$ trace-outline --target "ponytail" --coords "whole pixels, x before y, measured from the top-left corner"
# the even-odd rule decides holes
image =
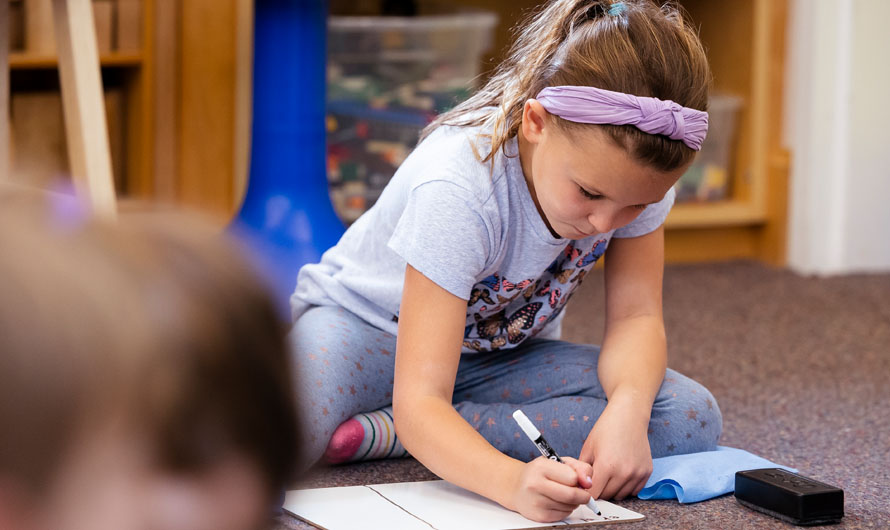
[[[440,126],[482,127],[481,139],[487,140],[487,148],[476,152],[480,162],[493,164],[495,154],[519,132],[525,101],[535,97],[544,87],[562,85],[587,86],[674,101],[684,106],[707,111],[707,98],[710,76],[706,55],[695,31],[684,19],[679,8],[669,5],[660,7],[651,0],[633,0],[621,2],[606,0],[554,0],[529,14],[519,28],[507,58],[499,65],[487,83],[471,97],[453,109],[439,116],[422,131],[421,141]],[[691,160],[695,153],[681,142],[661,136],[644,133],[630,125],[594,125],[573,123],[554,116],[555,122],[563,130],[596,127],[604,128],[615,142],[629,151],[635,159],[662,170],[671,170]]]

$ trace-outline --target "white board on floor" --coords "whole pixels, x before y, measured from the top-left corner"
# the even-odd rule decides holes
[[[557,523],[540,523],[532,521],[485,498],[442,480],[298,490],[287,492],[283,508],[296,517],[326,530],[390,530],[394,528],[406,530],[512,530],[561,527],[605,523],[638,521],[644,519],[643,515],[605,501],[596,501],[603,516],[598,516],[585,506],[580,506],[567,518]]]

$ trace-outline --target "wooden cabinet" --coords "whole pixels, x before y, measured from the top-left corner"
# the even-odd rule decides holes
[[[115,185],[119,196],[151,196],[153,185],[154,120],[153,97],[153,35],[152,16],[155,0],[104,0],[94,2],[102,74],[109,130]],[[62,114],[57,55],[54,46],[51,5],[48,1],[26,0],[1,0],[6,2],[11,44],[8,55],[10,108],[12,149],[10,153],[12,178],[27,184],[45,185],[66,174],[68,170]]]
[[[781,146],[782,110],[787,5],[784,0],[683,0],[682,4],[700,30],[701,38],[707,50],[714,76],[714,89],[741,97],[743,101],[737,137],[732,149],[734,162],[731,167],[731,191],[728,200],[706,203],[683,203],[676,206],[667,220],[666,251],[668,261],[696,261],[737,258],[753,258],[780,266],[785,260],[789,155]]]

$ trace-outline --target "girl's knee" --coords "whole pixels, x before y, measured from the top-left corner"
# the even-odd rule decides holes
[[[654,457],[666,456],[712,450],[716,449],[722,430],[722,415],[716,400],[710,391],[700,384],[679,374],[669,373],[665,379],[665,383],[653,409],[652,419],[650,423],[650,444]]]
[[[689,440],[689,446],[685,452],[695,452],[715,450],[722,432],[722,414],[715,398],[705,387],[701,386],[698,392],[700,400],[693,399],[690,409],[696,412],[693,421],[697,423],[697,428],[691,429],[693,435]]]

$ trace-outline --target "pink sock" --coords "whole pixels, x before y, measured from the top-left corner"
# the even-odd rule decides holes
[[[405,457],[407,453],[395,435],[391,407],[386,407],[373,412],[357,414],[339,425],[334,432],[323,457],[324,461],[331,464],[336,464],[351,461]]]

